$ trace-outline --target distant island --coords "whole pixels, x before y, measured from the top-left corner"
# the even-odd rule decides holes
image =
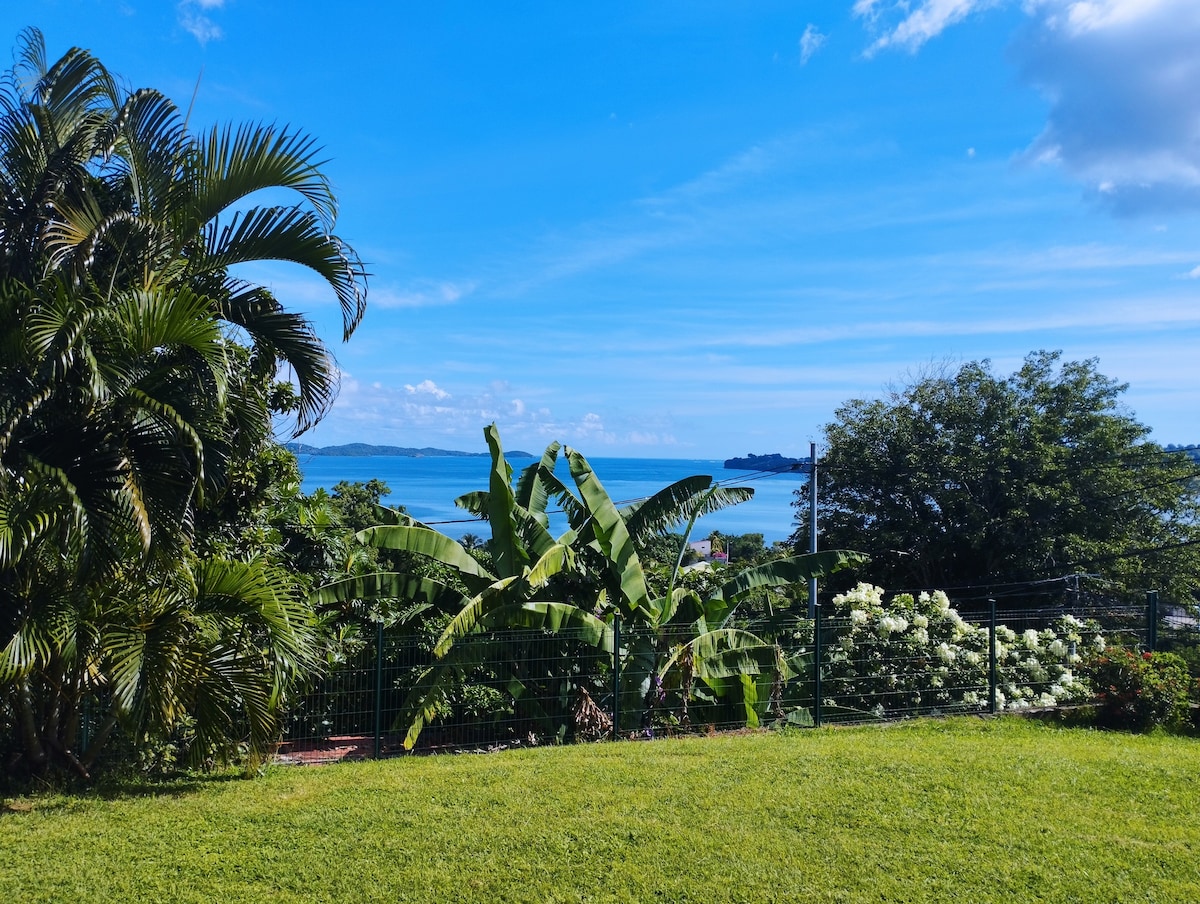
[[[793,458],[785,457],[778,453],[773,453],[765,455],[756,455],[752,453],[743,458],[732,458],[724,461],[724,468],[738,470],[769,471],[787,472],[800,470],[801,466],[809,464],[810,458]]]
[[[427,447],[419,448],[374,445],[362,443],[353,443],[335,446],[319,447],[297,442],[284,443],[287,450],[297,455],[343,457],[357,457],[388,456],[417,458],[434,457],[489,457],[490,452],[468,452]],[[505,451],[505,458],[533,458],[533,453],[517,450]]]

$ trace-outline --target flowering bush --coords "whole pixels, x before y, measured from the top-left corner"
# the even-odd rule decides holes
[[[896,595],[886,600],[882,588],[860,583],[855,589],[834,598],[832,617],[826,621],[822,705],[867,710],[880,715],[901,711],[980,710],[989,704],[989,633],[986,626],[976,626],[964,620],[943,592]],[[1106,642],[1095,627],[1066,614],[1042,630],[1031,628],[1019,634],[1006,626],[997,626],[997,708],[1013,710],[1086,701],[1091,695],[1088,685],[1074,675],[1086,650],[1103,651]]]
[[[1145,731],[1157,726],[1175,729],[1182,727],[1187,721],[1193,686],[1186,664],[1182,658],[1172,653],[1139,653],[1123,648],[1115,648],[1088,661],[1086,670],[1095,689],[1099,707],[1098,720],[1108,727]]]

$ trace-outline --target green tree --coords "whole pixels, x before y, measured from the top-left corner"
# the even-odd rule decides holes
[[[386,483],[376,478],[363,482],[341,481],[333,487],[332,498],[344,524],[356,531],[378,523],[380,519],[378,510],[382,499],[392,492]]]
[[[215,751],[224,732],[252,722],[247,738],[260,753],[283,695],[281,682],[307,663],[310,615],[278,572],[254,561],[205,560],[196,553],[229,551],[237,531],[226,529],[258,502],[240,494],[254,477],[246,467],[271,445],[272,405],[292,410],[299,430],[321,417],[336,391],[336,369],[306,319],[285,309],[267,290],[230,273],[238,264],[265,259],[288,260],[317,272],[341,301],[347,336],[362,318],[365,290],[362,269],[350,249],[330,233],[335,202],[308,137],[270,125],[192,133],[171,101],[153,90],[129,91],[90,54],[76,48],[49,64],[39,32],[28,30],[16,66],[0,84],[0,722],[19,737],[18,761],[25,770],[85,769],[108,733],[92,734],[89,750],[75,747],[80,705],[88,700],[135,738],[190,722],[200,755]],[[281,615],[258,628],[208,616],[208,579],[223,569],[241,582],[216,598],[279,601]],[[226,654],[241,676],[218,682],[242,720],[223,717],[200,691],[204,673]],[[157,659],[128,653],[178,629],[183,639]],[[244,206],[262,189],[279,189],[298,198],[294,205]],[[279,364],[289,365],[296,392],[281,391],[273,381]],[[203,635],[209,654],[183,662]],[[251,693],[252,684],[269,678],[269,693]],[[250,719],[250,700],[266,701]]]
[[[996,376],[987,361],[966,363],[956,370],[928,374],[878,400],[852,400],[840,407],[825,431],[826,451],[819,467],[819,519],[823,545],[848,545],[869,551],[873,562],[859,576],[880,585],[907,588],[947,588],[1045,581],[1078,572],[1093,573],[1125,590],[1159,588],[1188,601],[1200,575],[1200,528],[1195,467],[1185,455],[1169,453],[1148,439],[1149,430],[1120,404],[1127,386],[1099,373],[1095,360],[1062,362],[1060,353],[1037,352],[1010,376]],[[807,524],[807,494],[797,494],[798,523]],[[792,539],[797,546],[808,545],[803,526]]]

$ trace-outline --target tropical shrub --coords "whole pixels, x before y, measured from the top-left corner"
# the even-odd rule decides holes
[[[834,597],[824,636],[822,704],[882,716],[894,713],[982,709],[989,706],[989,630],[964,620],[943,591],[898,594],[886,599],[882,588],[862,582],[852,590]],[[1002,624],[996,628],[997,709],[1012,710],[1081,702],[1089,698],[1089,687],[1075,675],[1084,649],[1103,650],[1105,642],[1097,626],[1064,614],[1046,627],[1018,632]]]
[[[1178,730],[1188,722],[1189,703],[1196,690],[1184,660],[1174,653],[1135,652],[1126,648],[1113,648],[1087,662],[1086,671],[1093,686],[1098,707],[1097,720],[1106,727],[1138,731],[1145,731],[1158,727]]]

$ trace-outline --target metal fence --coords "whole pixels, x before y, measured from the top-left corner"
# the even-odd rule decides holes
[[[636,738],[767,725],[803,726],[904,718],[927,714],[982,713],[1079,703],[1087,691],[1074,672],[1102,643],[1142,650],[1198,650],[1200,627],[1189,611],[1163,606],[1152,593],[1145,602],[1097,602],[1081,605],[997,611],[995,605],[954,622],[955,643],[911,640],[901,643],[862,632],[854,617],[822,606],[816,620],[777,618],[699,637],[692,628],[665,632],[617,623],[599,645],[570,631],[499,630],[462,637],[444,659],[433,656],[434,636],[390,631],[382,624],[367,625],[343,644],[342,653],[292,706],[278,760],[297,763],[565,743],[606,738]]]

